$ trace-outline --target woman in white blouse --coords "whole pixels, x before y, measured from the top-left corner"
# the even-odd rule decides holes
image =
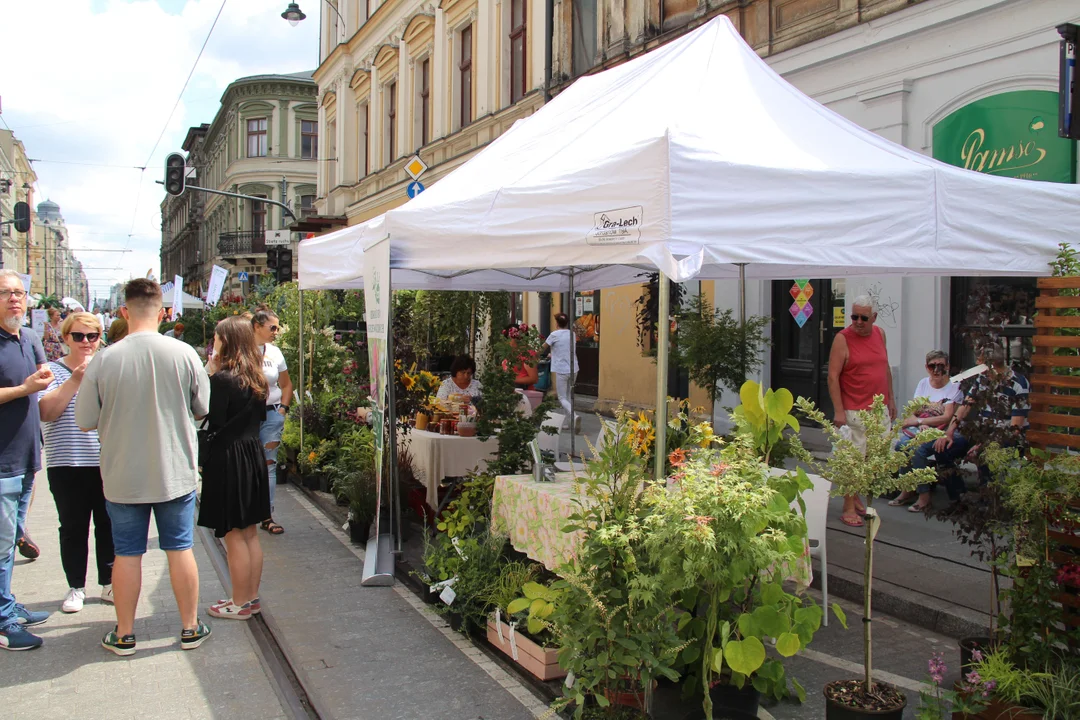
[[[474,377],[476,370],[475,362],[469,355],[463,355],[455,358],[450,368],[451,376],[444,381],[437,392],[437,398],[444,401],[449,399],[451,395],[468,395],[474,399],[481,396],[482,386]]]

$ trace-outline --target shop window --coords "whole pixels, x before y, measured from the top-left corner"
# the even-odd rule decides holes
[[[1034,330],[1035,299],[1037,295],[1036,280],[1032,278],[1004,277],[954,277],[951,281],[951,325],[950,360],[953,373],[975,366],[978,349],[988,343],[1000,343],[1005,350],[1007,363],[1023,374],[1029,373]]]
[[[572,0],[572,66],[573,76],[577,77],[591,70],[597,62],[598,38],[598,23],[597,0]]]
[[[317,159],[318,155],[318,121],[301,120],[301,159]]]
[[[526,26],[527,4],[526,0],[511,0],[510,7],[510,29],[509,36],[510,58],[510,97],[511,103],[516,103],[525,95],[527,82],[526,69]]]
[[[247,120],[247,157],[251,158],[258,157],[265,157],[268,151],[267,130],[268,122],[267,118],[254,118]]]

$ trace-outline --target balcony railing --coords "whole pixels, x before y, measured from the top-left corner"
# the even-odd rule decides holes
[[[241,231],[222,233],[219,236],[218,250],[222,257],[244,256],[265,253],[265,231]]]

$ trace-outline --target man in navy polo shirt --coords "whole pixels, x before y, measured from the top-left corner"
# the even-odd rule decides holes
[[[48,619],[50,613],[30,611],[15,601],[11,586],[17,528],[27,509],[35,475],[41,466],[41,440],[37,393],[45,389],[52,378],[40,340],[32,330],[21,325],[26,309],[26,291],[18,274],[8,269],[0,269],[0,649],[23,650],[41,647],[43,640],[27,631],[25,627],[41,624]]]

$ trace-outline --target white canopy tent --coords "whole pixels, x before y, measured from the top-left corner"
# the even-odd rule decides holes
[[[895,274],[970,275],[1045,275],[1059,243],[1072,241],[1080,224],[1080,190],[1076,186],[1005,179],[955,168],[890,142],[826,109],[786,82],[750,49],[723,15],[683,37],[615,68],[581,79],[411,202],[368,222],[300,243],[299,276],[302,289],[361,287],[364,245],[389,235],[394,288],[538,290],[561,291],[578,286],[603,287],[639,282],[642,270],[661,270],[661,318],[666,314],[666,281],[744,277],[765,279]],[[661,322],[658,373],[665,376],[667,324]],[[658,409],[664,402],[663,382],[658,386]],[[658,445],[665,424],[657,417]]]
[[[198,298],[183,291],[182,304],[182,310],[200,310],[204,308],[204,302]],[[173,292],[171,289],[163,294],[163,306],[167,308],[172,308],[174,301]]]

